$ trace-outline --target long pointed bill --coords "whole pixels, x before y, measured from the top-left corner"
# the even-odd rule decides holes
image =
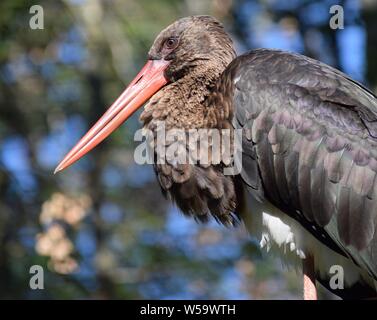
[[[168,82],[164,76],[164,71],[167,67],[170,61],[160,60],[149,60],[139,73],[117,100],[111,106],[97,122],[81,139],[71,150],[65,157],[57,167],[54,172],[55,173],[66,168],[78,160],[106,138],[134,113],[140,107],[151,97],[158,91]]]

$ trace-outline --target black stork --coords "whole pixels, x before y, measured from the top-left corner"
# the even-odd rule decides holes
[[[225,163],[209,164],[154,163],[154,168],[162,190],[183,212],[200,220],[205,220],[211,215],[226,225],[233,224],[238,218],[244,222],[251,234],[259,239],[261,247],[279,253],[284,261],[304,267],[304,299],[317,299],[316,281],[342,298],[372,298],[377,296],[377,235],[375,231],[377,220],[377,96],[343,73],[325,64],[302,55],[277,50],[257,49],[237,57],[230,38],[217,20],[209,16],[193,16],[180,19],[169,26],[158,35],[148,54],[148,62],[123,93],[99,120],[66,156],[54,172],[65,169],[83,156],[108,136],[149,99],[140,117],[145,127],[156,135],[158,122],[163,121],[167,130],[175,128],[186,130],[203,128],[220,129],[241,129],[242,162],[240,173],[225,176],[223,169],[229,165]],[[342,268],[344,287],[331,286],[332,266]]]

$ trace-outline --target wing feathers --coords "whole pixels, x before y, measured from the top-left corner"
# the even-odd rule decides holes
[[[257,50],[238,59],[243,63],[237,74],[238,81],[234,93],[235,114],[238,120],[235,126],[246,129],[243,141],[253,147],[246,150],[247,161],[241,174],[244,179],[256,192],[263,188],[262,194],[288,214],[299,211],[308,222],[324,228],[328,233],[355,261],[359,261],[377,280],[377,237],[375,232],[377,217],[377,98],[369,91],[340,72],[321,63],[299,55],[270,50]],[[326,227],[334,216],[336,220],[335,229]]]

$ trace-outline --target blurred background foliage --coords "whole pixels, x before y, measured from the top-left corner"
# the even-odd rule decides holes
[[[161,196],[151,166],[137,166],[133,160],[133,133],[140,126],[137,114],[87,157],[68,170],[55,176],[51,173],[57,163],[85,131],[104,111],[143,65],[148,50],[158,32],[179,17],[196,14],[210,14],[220,19],[231,34],[239,53],[258,47],[280,48],[308,55],[341,69],[374,90],[377,84],[377,1],[373,0],[289,0],[185,0],[77,0],[37,1],[44,8],[44,30],[29,29],[29,8],[36,3],[25,0],[1,0],[0,6],[0,298],[99,298],[103,299],[158,298],[292,299],[301,297],[301,277],[293,271],[287,271],[274,257],[262,257],[254,241],[243,228],[227,229],[212,222],[202,226],[184,217]],[[29,268],[35,264],[43,265],[45,272],[45,290],[29,289]],[[345,26],[344,30],[331,30],[328,25],[330,17],[329,6],[340,3],[344,8]]]

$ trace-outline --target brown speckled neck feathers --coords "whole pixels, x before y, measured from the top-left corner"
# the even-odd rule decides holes
[[[204,128],[230,128],[231,106],[230,99],[227,99],[226,89],[230,89],[228,83],[221,80],[221,75],[229,63],[236,57],[231,41],[218,22],[212,24],[204,18],[208,32],[202,34],[207,37],[201,45],[206,45],[206,40],[212,43],[218,42],[213,50],[203,58],[203,49],[192,48],[190,55],[190,61],[196,61],[190,65],[189,71],[178,79],[166,86],[151,98],[140,118],[144,124],[144,128],[151,130],[154,134],[156,146],[156,129],[159,122],[164,121],[166,130],[175,129],[184,129],[184,130]],[[235,212],[240,201],[240,193],[233,176],[227,176],[223,174],[224,163],[214,165],[202,164],[199,158],[199,164],[172,164],[168,162],[161,164],[155,164],[154,168],[163,193],[173,200],[184,213],[192,216],[201,221],[207,221],[210,214],[225,225],[234,225],[237,220]],[[219,146],[214,146],[211,152],[216,152]],[[200,55],[196,56],[195,51],[200,51]],[[221,95],[221,89],[226,90]],[[187,144],[186,149],[191,148]]]

